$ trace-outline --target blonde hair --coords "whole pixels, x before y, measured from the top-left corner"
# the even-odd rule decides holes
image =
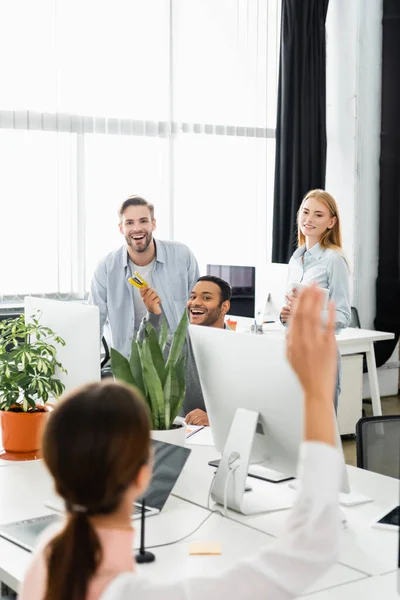
[[[316,189],[308,191],[303,199],[297,214],[298,240],[298,245],[299,247],[305,244],[305,237],[300,228],[299,221],[302,209],[306,200],[313,198],[325,205],[329,210],[331,217],[336,217],[336,221],[332,228],[325,231],[321,237],[319,243],[322,248],[328,248],[337,249],[342,251],[342,239],[340,221],[338,209],[336,201],[331,194],[321,189]]]

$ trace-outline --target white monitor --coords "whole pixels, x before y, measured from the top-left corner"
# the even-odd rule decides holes
[[[30,296],[26,296],[25,301],[25,317],[29,321],[34,314],[40,313],[39,320],[41,324],[49,327],[66,342],[65,347],[55,343],[57,350],[57,359],[67,369],[68,373],[58,373],[59,377],[65,386],[65,391],[71,390],[78,386],[95,381],[100,381],[100,336],[99,313],[97,306],[86,305],[78,302],[72,302],[52,300]]]
[[[254,335],[201,326],[189,325],[189,331],[206,407],[216,449],[223,453],[237,409],[247,409],[259,413],[259,419],[251,451],[250,462],[254,471],[250,468],[248,473],[263,478],[263,468],[277,472],[276,481],[296,475],[299,449],[304,434],[303,413],[303,392],[296,376],[286,358],[286,338],[280,333],[274,332],[264,335]],[[347,474],[343,456],[343,478],[342,489],[343,495],[342,503],[355,504],[366,500],[350,498]],[[339,433],[337,428],[337,447],[342,451]]]
[[[291,476],[295,476],[297,463],[299,445],[303,438],[303,395],[301,387],[285,356],[285,338],[281,335],[251,335],[239,332],[231,332],[214,328],[190,325],[189,331],[204,398],[216,449],[222,453],[237,408],[247,408],[258,412],[260,416],[251,456],[251,463],[267,462],[271,468]]]

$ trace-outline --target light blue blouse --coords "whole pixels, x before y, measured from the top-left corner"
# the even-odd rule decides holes
[[[329,298],[334,301],[336,309],[336,329],[342,329],[349,326],[351,318],[350,295],[349,268],[344,256],[339,250],[327,248],[322,248],[318,243],[308,251],[304,245],[297,249],[292,256],[289,262],[288,289],[290,289],[290,285],[296,283],[310,284],[314,282],[321,287],[329,290]]]

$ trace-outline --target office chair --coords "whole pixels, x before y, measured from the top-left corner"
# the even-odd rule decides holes
[[[101,379],[110,378],[108,377],[113,377],[110,364],[109,365],[110,357],[110,353],[108,344],[104,336],[102,338],[102,343],[104,351],[104,356],[101,361]]]
[[[361,328],[361,326],[358,311],[356,307],[351,307],[351,319],[349,327],[354,328]]]
[[[378,416],[368,417],[360,419],[356,425],[356,437],[357,467],[385,475],[400,479],[400,415],[387,415],[385,416]]]

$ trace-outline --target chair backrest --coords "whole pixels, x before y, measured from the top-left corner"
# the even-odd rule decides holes
[[[361,326],[358,311],[356,307],[351,307],[351,319],[349,327],[356,328],[361,328]]]
[[[102,369],[106,366],[110,359],[110,353],[108,344],[106,340],[105,336],[103,336],[101,342],[102,340],[102,343],[104,351],[104,356],[102,360],[101,361],[101,367]]]
[[[377,473],[400,479],[400,415],[385,415],[387,416],[368,417],[360,419],[356,426],[356,434],[357,466]]]
[[[102,343],[104,351],[104,356],[101,361],[101,379],[110,378],[114,377],[113,376],[111,369],[110,358],[110,352],[108,344],[106,339],[103,335],[102,342]]]

